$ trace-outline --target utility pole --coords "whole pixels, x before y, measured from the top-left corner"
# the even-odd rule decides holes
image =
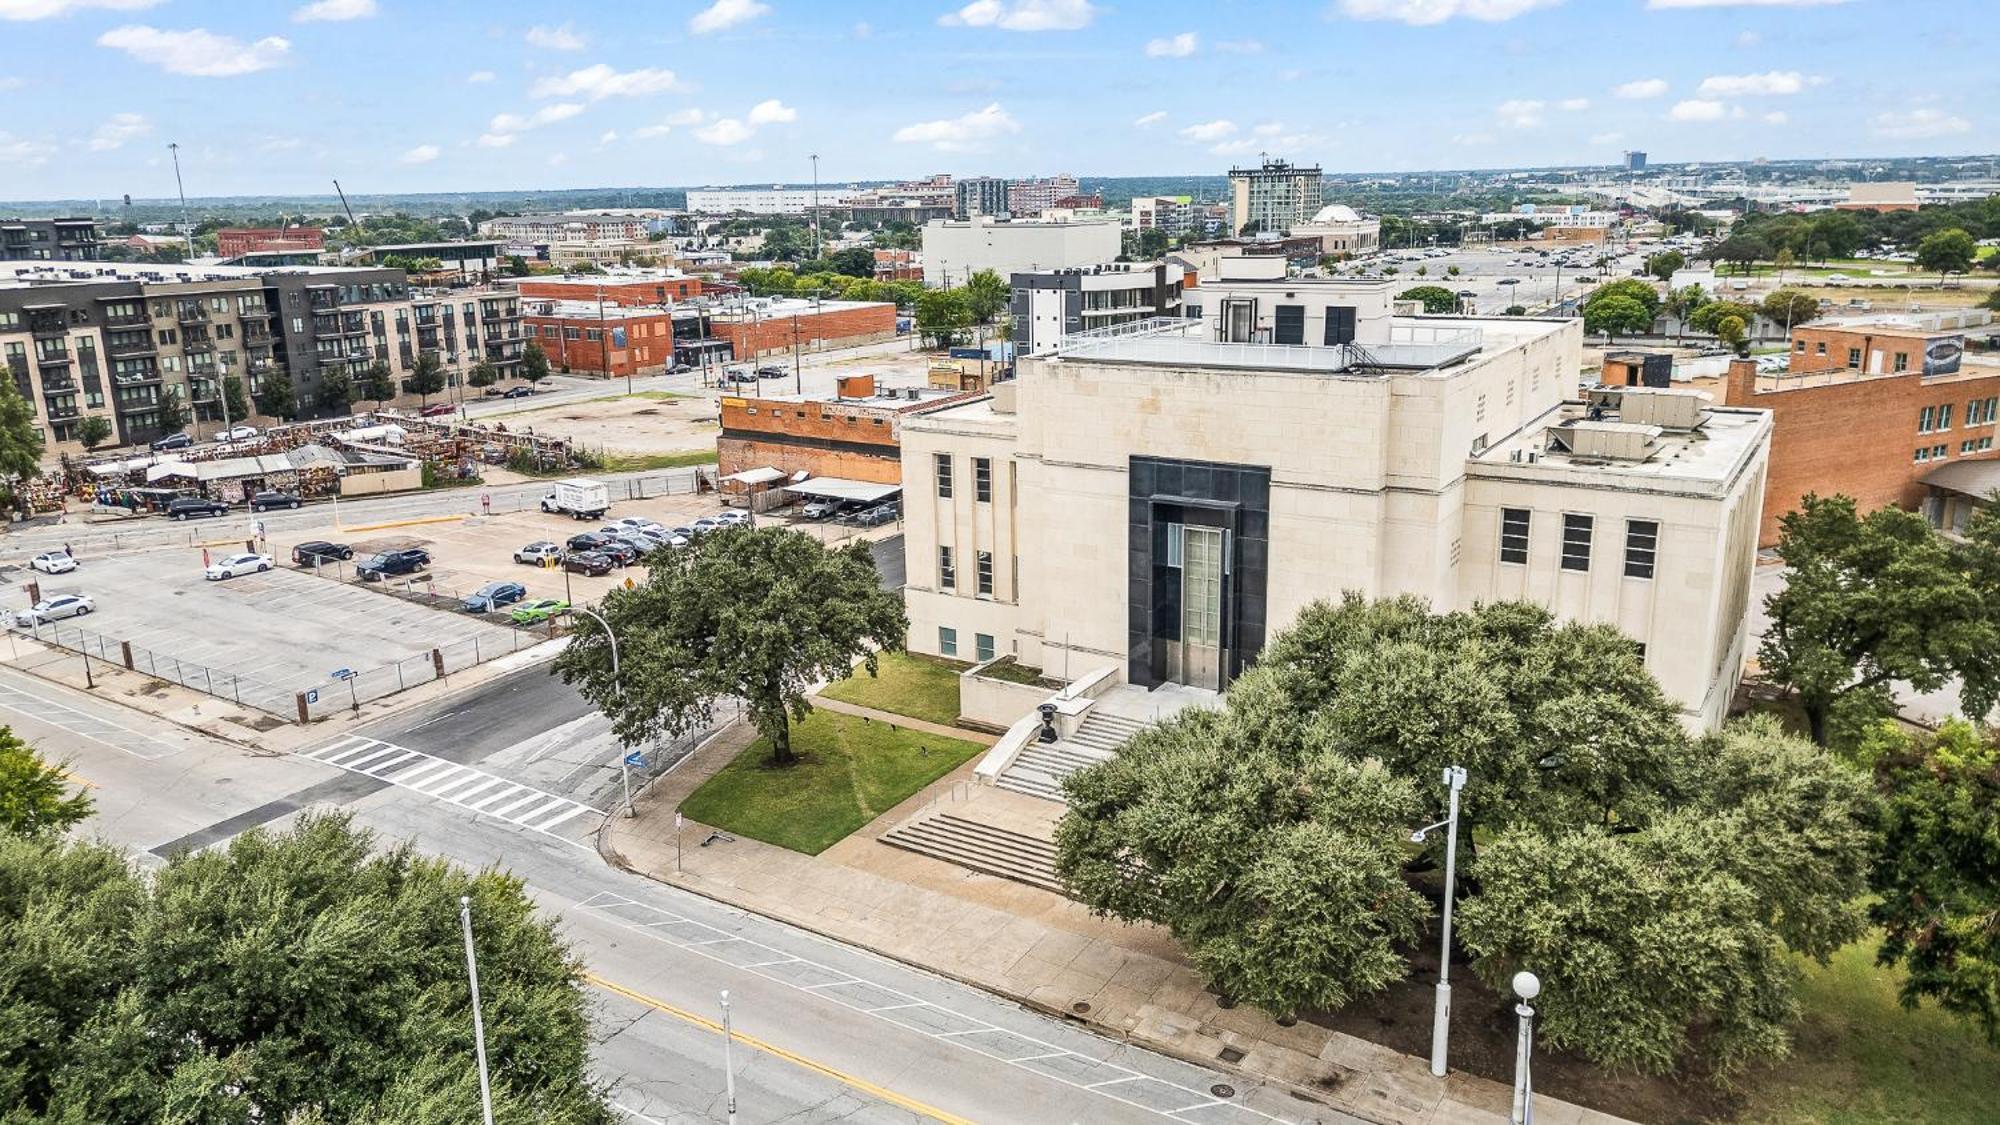
[[[468,970],[483,1118],[484,1125],[493,1125],[493,1114],[483,1029],[483,1022],[476,966],[476,958],[472,933],[469,896],[461,896],[461,920]]]
[[[172,158],[180,204],[183,228],[189,259],[195,258],[195,247],[191,225],[189,221],[183,181],[178,160],[178,142],[169,142],[169,147]]]
[[[735,1090],[733,1062],[733,1029],[728,989],[720,991],[720,1001],[723,1017],[726,1092],[727,1098],[726,1109],[728,1125],[737,1125],[737,1110]]]

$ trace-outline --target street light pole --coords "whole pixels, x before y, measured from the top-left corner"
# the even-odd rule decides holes
[[[597,612],[581,606],[572,606],[573,610],[589,617],[598,623],[605,631],[610,647],[614,692],[614,696],[622,696],[622,683],[620,672],[617,638],[609,623]],[[632,796],[629,763],[626,756],[621,755],[620,763],[624,800],[624,815],[628,818],[635,816]]]
[[[1512,989],[1521,1000],[1514,1008],[1518,1018],[1517,1048],[1513,1098],[1509,1125],[1533,1125],[1532,1087],[1530,1064],[1534,1010],[1527,1002],[1538,996],[1541,985],[1534,973],[1523,970],[1512,977]]]
[[[1450,1004],[1449,968],[1451,953],[1451,931],[1455,894],[1455,861],[1460,795],[1468,774],[1463,767],[1452,765],[1443,770],[1442,779],[1448,790],[1448,814],[1445,820],[1420,828],[1411,834],[1412,843],[1423,843],[1429,833],[1442,826],[1447,829],[1446,862],[1439,975],[1436,983],[1430,1072],[1439,1077],[1446,1076]]]
[[[178,142],[170,142],[169,147],[175,174],[184,234],[188,250],[188,256],[190,260],[195,257],[195,244],[191,226],[189,222],[183,182],[178,161]]]
[[[483,1021],[476,966],[476,958],[472,933],[469,896],[461,896],[461,922],[467,962],[481,1098],[483,1125],[493,1125],[493,1113],[483,1029]]]
[[[737,1125],[737,1110],[733,1066],[733,1032],[728,989],[720,992],[723,1021],[725,1068],[727,1125]]]

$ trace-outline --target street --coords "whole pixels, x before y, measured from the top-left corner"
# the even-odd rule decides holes
[[[575,946],[597,999],[596,1068],[618,1108],[636,1123],[719,1120],[723,1085],[718,994],[727,988],[733,1003],[740,1120],[1218,1122],[1351,1119],[1330,1112],[1303,1116],[1304,1105],[1275,1089],[1103,1039],[973,989],[604,865],[589,838],[618,795],[617,746],[606,721],[544,668],[531,668],[285,754],[255,752],[201,737],[147,715],[0,669],[0,712],[19,734],[68,768],[98,804],[85,828],[155,863],[179,851],[216,845],[257,824],[280,826],[304,809],[345,809],[362,826],[467,866],[498,865],[518,875]],[[687,870],[699,871],[701,841],[689,840]]]

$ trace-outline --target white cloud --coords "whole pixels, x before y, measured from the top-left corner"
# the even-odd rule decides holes
[[[1612,93],[1614,97],[1626,100],[1640,100],[1656,98],[1665,95],[1669,89],[1669,83],[1662,78],[1636,80],[1622,84],[1613,88]]]
[[[1691,9],[1737,7],[1782,7],[1797,8],[1829,6],[1847,3],[1851,0],[1648,0],[1647,7],[1651,9]]]
[[[1169,115],[1164,111],[1156,111],[1146,114],[1134,120],[1133,125],[1137,127],[1144,128],[1163,121]]]
[[[338,22],[370,18],[378,14],[377,0],[315,0],[293,11],[294,22]]]
[[[1807,77],[1796,71],[1772,71],[1760,74],[1710,76],[1702,81],[1697,92],[1704,97],[1733,97],[1790,95],[1800,93],[1809,85],[1820,83],[1820,79]]]
[[[711,34],[753,20],[770,12],[769,6],[756,0],[716,0],[712,5],[693,16],[689,21],[689,30],[696,35]]]
[[[1870,121],[1873,133],[1879,137],[1894,139],[1926,139],[1969,132],[1974,127],[1967,119],[1933,108],[1919,108],[1904,112],[1887,112],[1875,115]]]
[[[608,130],[601,134],[598,143],[600,147],[607,146],[616,142],[619,138],[619,133],[615,130]]]
[[[1267,47],[1264,43],[1255,39],[1218,41],[1213,47],[1218,53],[1247,55],[1262,54]]]
[[[1555,108],[1567,112],[1576,112],[1587,110],[1591,104],[1588,98],[1568,98],[1555,103]]]
[[[535,82],[530,92],[533,97],[558,97],[583,96],[594,102],[609,97],[627,97],[651,95],[683,89],[684,85],[670,69],[648,68],[621,72],[601,63],[565,74],[546,77]]]
[[[48,159],[55,151],[55,146],[46,142],[15,137],[0,130],[0,164],[13,166],[36,167],[46,163]]]
[[[583,112],[586,107],[580,103],[558,103],[542,107],[530,115],[503,113],[494,116],[489,123],[489,131],[493,133],[515,133],[569,119]]]
[[[473,84],[489,83],[496,80],[496,74],[490,70],[477,70],[467,75],[466,82]]]
[[[1564,0],[1340,0],[1339,11],[1348,17],[1361,20],[1392,20],[1418,26],[1434,25],[1459,17],[1485,22],[1507,21],[1534,10],[1560,5]]]
[[[900,143],[926,144],[941,152],[974,152],[1005,136],[1020,132],[1021,126],[997,101],[981,109],[957,117],[916,123],[904,126],[894,133],[892,139]]]
[[[0,21],[27,22],[66,16],[87,9],[126,11],[142,10],[156,5],[162,0],[0,0]]]
[[[1146,56],[1153,57],[1184,58],[1195,54],[1198,48],[1198,35],[1194,32],[1183,32],[1170,37],[1155,38],[1148,41],[1144,49]]]
[[[797,117],[797,109],[785,105],[777,99],[768,99],[752,107],[747,116],[750,125],[757,126],[795,121]]]
[[[1285,131],[1284,125],[1280,122],[1268,122],[1256,125],[1252,131],[1253,135],[1264,138],[1271,138],[1281,136]]]
[[[569,162],[569,156],[563,152],[559,152],[549,156],[546,161],[548,167],[559,167]]]
[[[1542,114],[1546,107],[1544,101],[1527,99],[1513,99],[1497,105],[1495,111],[1503,125],[1510,128],[1531,128],[1543,124]]]
[[[1735,36],[1734,45],[1739,48],[1753,48],[1762,44],[1763,40],[1762,34],[1754,30],[1746,30]]]
[[[697,108],[689,108],[670,114],[660,123],[640,128],[634,131],[634,137],[649,139],[669,134],[674,128],[690,126],[697,124],[704,120],[704,112]]]
[[[17,76],[0,77],[0,91],[6,91],[21,88],[26,84],[26,80]]]
[[[584,49],[587,44],[586,37],[574,31],[572,25],[567,22],[557,27],[537,26],[530,28],[524,39],[529,45],[552,50],[575,51]]]
[[[1789,115],[1783,111],[1772,111],[1761,114],[1761,119],[1764,123],[1776,126],[1782,126],[1789,123]]]
[[[441,154],[441,148],[434,144],[422,144],[414,147],[403,153],[400,159],[402,163],[413,165],[429,163],[437,159]]]
[[[1453,144],[1464,146],[1481,146],[1493,143],[1495,138],[1492,134],[1480,132],[1481,133],[1462,133],[1453,135],[1450,139]]]
[[[511,146],[517,138],[512,134],[487,132],[478,137],[477,143],[480,147],[493,148],[503,148]]]
[[[1005,30],[1025,32],[1078,30],[1089,25],[1098,11],[1088,0],[974,0],[957,10],[940,17],[938,23],[947,26],[993,27]]]
[[[1595,134],[1588,139],[1593,146],[1602,146],[1620,143],[1624,138],[1622,133],[1614,131]]]
[[[1672,107],[1668,114],[1670,120],[1685,122],[1708,121],[1720,120],[1727,114],[1728,107],[1725,103],[1713,100],[1690,99],[1679,102]]]
[[[755,132],[753,127],[736,118],[721,118],[695,131],[695,136],[704,143],[719,146],[731,146],[749,139]]]
[[[131,139],[150,133],[152,125],[142,114],[128,112],[116,113],[95,130],[88,146],[91,151],[105,151],[117,149]]]
[[[97,37],[98,45],[124,51],[136,59],[159,66],[170,73],[204,77],[232,77],[280,66],[289,56],[290,43],[282,37],[267,37],[250,43],[197,28],[182,31],[164,30],[142,25],[127,25],[110,30]]]
[[[1179,131],[1179,135],[1189,140],[1199,142],[1210,142],[1222,140],[1238,132],[1238,126],[1226,118],[1184,127]]]

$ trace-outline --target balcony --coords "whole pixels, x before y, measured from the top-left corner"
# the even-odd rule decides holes
[[[214,340],[204,337],[189,337],[183,339],[182,346],[183,352],[188,355],[209,354],[214,352],[216,347]]]
[[[271,343],[273,335],[267,321],[243,321],[241,340],[247,346]]]
[[[59,308],[53,309],[27,309],[28,328],[33,335],[42,336],[63,335],[68,327],[64,309]]]
[[[316,312],[324,312],[338,309],[340,302],[338,290],[331,287],[326,288],[309,290],[307,294],[309,308]]]
[[[48,373],[44,372],[41,381],[44,394],[74,393],[77,388],[76,382],[65,373]]]
[[[44,369],[52,367],[66,368],[73,362],[73,356],[67,351],[60,352],[38,353],[36,358],[38,366]]]
[[[154,354],[155,348],[150,334],[140,333],[123,336],[109,336],[106,340],[106,354],[115,357]]]
[[[205,306],[198,304],[183,304],[176,310],[176,316],[179,323],[183,325],[202,324],[209,320],[209,312]]]
[[[60,406],[50,403],[45,404],[45,413],[48,420],[52,422],[71,420],[78,418],[81,413],[80,408],[73,401],[66,405]]]
[[[121,328],[150,327],[150,320],[143,310],[135,312],[125,313],[106,313],[103,322],[107,328]]]

